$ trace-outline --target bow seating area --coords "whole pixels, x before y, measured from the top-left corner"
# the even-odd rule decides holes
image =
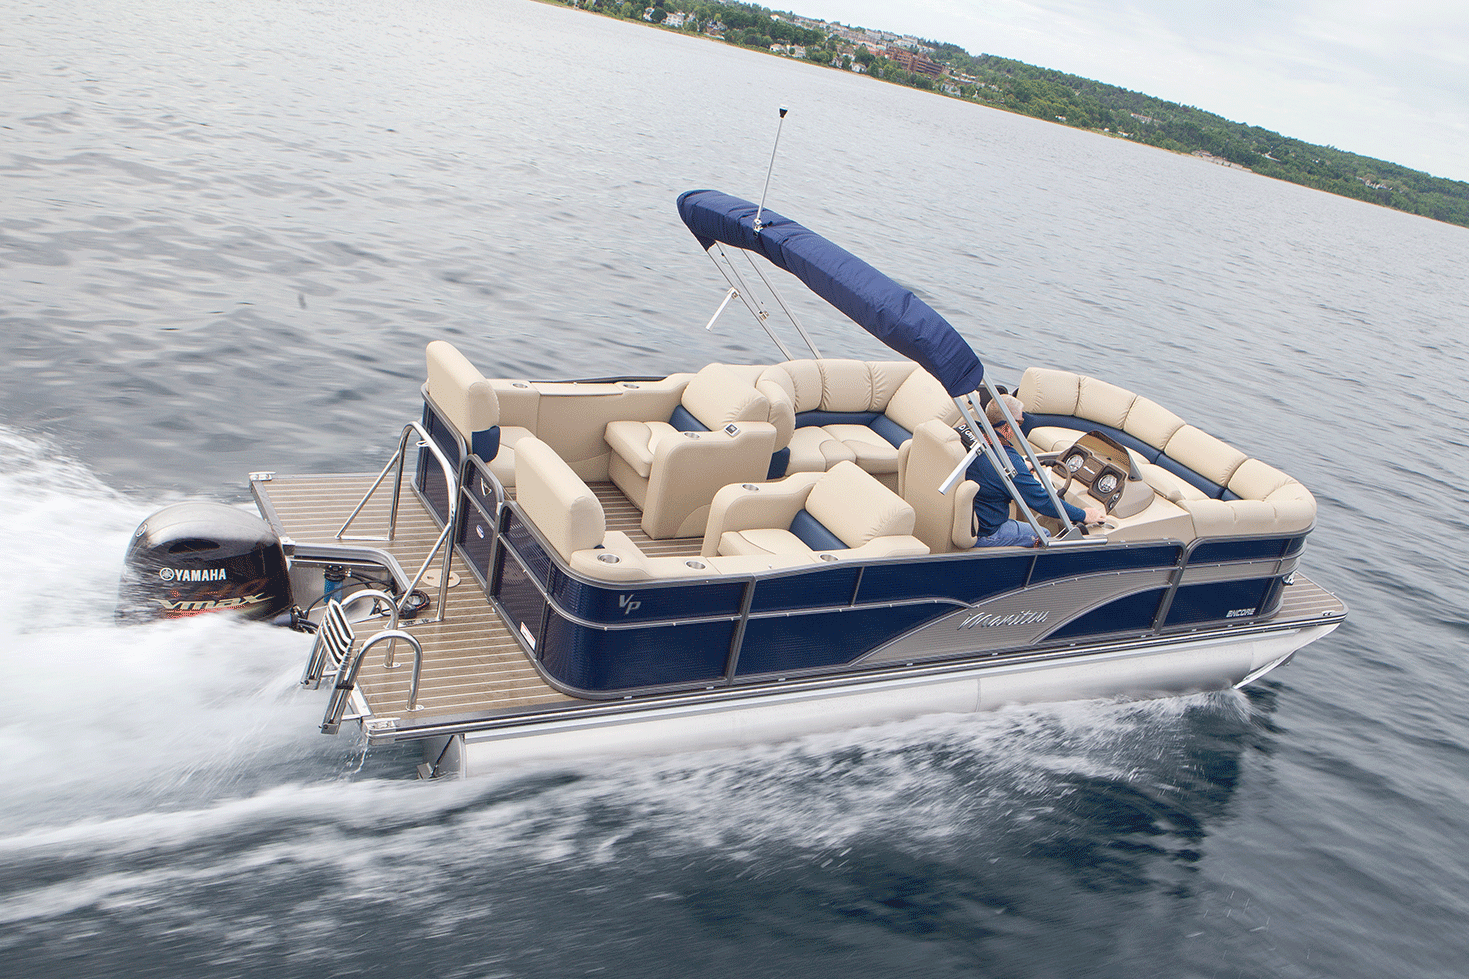
[[[1187,423],[1166,408],[1115,385],[1072,372],[1031,367],[1025,372],[1017,393],[1025,407],[1026,438],[1041,452],[1060,451],[1088,431],[1100,431],[1130,450],[1144,480],[1160,495],[1189,514],[1196,537],[1302,532],[1313,526],[1317,506],[1311,493],[1295,479]]]

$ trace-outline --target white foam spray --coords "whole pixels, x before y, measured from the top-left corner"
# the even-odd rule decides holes
[[[120,563],[130,533],[152,507],[123,498],[37,441],[0,430],[8,460],[0,484],[0,559],[11,572],[12,614],[0,620],[4,707],[0,733],[0,865],[28,880],[33,869],[77,862],[89,870],[63,882],[38,878],[0,900],[0,923],[43,927],[81,906],[169,907],[205,899],[211,884],[253,875],[265,882],[315,869],[339,882],[342,900],[390,892],[401,909],[432,908],[455,883],[486,868],[588,867],[682,854],[748,863],[753,874],[771,849],[809,853],[811,861],[840,861],[850,848],[876,836],[916,848],[943,849],[957,834],[971,847],[1045,816],[1081,778],[1133,784],[1164,792],[1190,758],[1191,716],[1247,720],[1248,703],[1237,694],[1137,703],[1094,702],[921,719],[753,748],[530,769],[467,783],[410,781],[413,753],[397,748],[402,770],[389,779],[360,772],[361,744],[315,732],[325,697],[295,684],[310,640],[296,633],[214,616],[121,629],[110,621]]]

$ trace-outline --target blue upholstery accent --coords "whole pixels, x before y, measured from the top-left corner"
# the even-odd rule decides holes
[[[1165,455],[1160,455],[1157,460],[1157,465],[1166,470],[1178,476],[1201,491],[1207,496],[1214,499],[1221,499],[1226,488],[1200,475],[1190,468]]]
[[[1023,431],[1027,436],[1035,427],[1061,427],[1076,430],[1080,436],[1092,431],[1098,431],[1137,453],[1149,462],[1156,463],[1162,454],[1161,450],[1122,430],[1103,424],[1068,415],[1055,415],[1027,412],[1021,426]]]
[[[785,476],[789,463],[791,453],[788,446],[773,453],[767,475],[767,480],[775,480]]]
[[[795,416],[796,427],[822,426],[836,424],[869,425],[880,415],[876,412],[839,412],[820,410],[798,412]]]
[[[685,432],[699,432],[710,431],[680,403],[674,409],[669,419],[669,424],[678,431]]]
[[[1168,456],[1160,450],[1121,430],[1099,423],[1067,415],[1052,415],[1027,412],[1022,428],[1027,435],[1035,427],[1061,427],[1073,429],[1083,434],[1093,431],[1099,431],[1125,446],[1137,452],[1147,460],[1176,475],[1211,498],[1236,501],[1241,497]]]
[[[492,460],[497,455],[500,443],[500,426],[493,427],[473,433],[470,447],[473,454],[486,461]]]
[[[884,414],[880,414],[868,425],[872,430],[882,437],[896,448],[901,448],[902,444],[912,438],[912,433],[902,427]]]
[[[789,531],[809,547],[816,551],[847,549],[847,545],[811,515],[804,507],[794,517],[789,527]]]
[[[796,428],[844,424],[868,426],[896,448],[911,437],[911,433],[894,422],[884,414],[876,412],[840,412],[821,410],[812,410],[795,414]]]

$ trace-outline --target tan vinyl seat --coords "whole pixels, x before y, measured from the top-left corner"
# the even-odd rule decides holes
[[[967,454],[957,431],[938,421],[927,421],[920,424],[903,450],[902,496],[915,510],[915,535],[934,553],[946,553],[971,549],[975,544],[973,503],[979,487],[972,480],[962,479],[945,495],[938,488]]]
[[[681,395],[680,406],[693,422],[682,419],[685,425],[700,425],[703,431],[681,429],[669,421],[617,420],[607,423],[604,438],[610,448],[609,477],[642,512],[641,527],[653,540],[702,535],[710,503],[718,488],[730,483],[764,481],[776,443],[776,427],[770,423],[769,399],[728,367],[713,363],[691,378]],[[675,419],[683,418],[676,409]]]
[[[1118,431],[1138,442],[1128,448],[1140,462],[1139,470],[1144,480],[1161,496],[1189,514],[1197,537],[1285,534],[1307,531],[1314,523],[1317,505],[1311,493],[1295,479],[1188,423],[1168,409],[1117,386],[1069,371],[1032,367],[1025,372],[1018,391],[1028,414],[1070,417],[1079,423],[1073,428],[1054,426],[1033,428],[1026,437],[1042,451],[1056,451],[1074,442],[1090,422]]]
[[[789,442],[790,456],[786,472],[826,471],[842,461],[852,461],[893,490],[898,485],[898,452],[915,428],[924,421],[937,419],[951,425],[958,421],[958,408],[938,381],[910,361],[865,361],[834,359],[788,361],[766,369],[759,379],[779,390],[789,402],[797,425]],[[879,416],[875,421],[844,421],[832,415]]]
[[[562,558],[569,560],[574,552],[601,547],[607,532],[604,509],[595,495],[548,444],[533,436],[521,441],[516,460],[517,502],[529,520]]]
[[[833,559],[928,554],[928,547],[913,535],[915,509],[852,462],[843,461],[825,473],[799,473],[771,483],[726,486],[715,495],[701,551],[705,556],[750,556],[820,554]]]
[[[436,340],[426,346],[427,375],[426,388],[428,395],[440,410],[445,420],[457,430],[473,453],[480,455],[504,487],[516,486],[515,449],[521,440],[532,436],[531,430],[522,427],[501,425],[499,401],[493,386],[458,349],[446,341]],[[487,444],[495,446],[488,458],[484,458]]]

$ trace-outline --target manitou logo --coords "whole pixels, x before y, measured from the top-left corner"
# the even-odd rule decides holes
[[[970,616],[961,622],[957,629],[988,628],[1044,623],[1049,617],[1049,610],[1037,611],[1028,610],[1005,615],[998,615],[990,613],[981,613]]]
[[[629,615],[641,606],[641,601],[635,600],[634,594],[619,594],[618,599],[619,608],[624,609],[624,615]]]
[[[262,592],[251,596],[205,601],[173,601],[157,598],[151,599],[160,605],[166,613],[175,615],[242,608],[251,605],[267,601],[270,597]]]
[[[160,578],[165,581],[186,583],[223,581],[227,580],[226,570],[222,568],[188,569],[177,569],[163,566],[159,571]]]

